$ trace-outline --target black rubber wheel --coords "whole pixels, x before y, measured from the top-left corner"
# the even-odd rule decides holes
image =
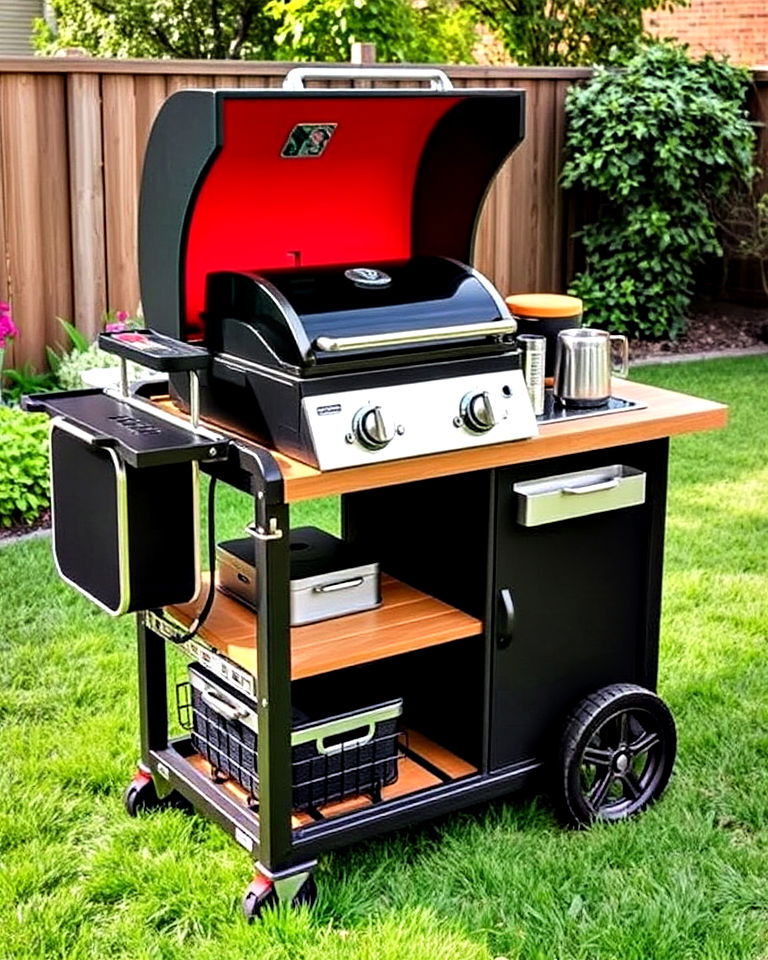
[[[140,813],[158,809],[175,808],[187,811],[192,810],[186,799],[174,791],[172,791],[161,799],[158,795],[152,777],[143,773],[139,773],[135,776],[126,789],[123,795],[123,801],[125,809],[129,816],[135,817]]]
[[[264,910],[277,906],[279,899],[272,882],[262,875],[257,875],[247,887],[242,902],[242,911],[248,922],[252,922],[260,918]],[[295,907],[304,905],[312,907],[317,898],[317,887],[314,877],[311,873],[290,903]]]
[[[559,816],[569,826],[586,827],[596,821],[620,821],[640,813],[661,796],[670,778],[676,756],[676,730],[672,715],[665,703],[654,693],[637,685],[625,683],[608,686],[585,698],[570,715],[566,722],[554,771],[553,797]]]

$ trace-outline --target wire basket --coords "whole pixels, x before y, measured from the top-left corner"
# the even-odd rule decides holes
[[[382,788],[398,779],[398,717],[403,709],[400,700],[313,722],[295,710],[292,736],[293,810],[312,812],[330,803],[358,795],[367,795],[375,802],[380,801]],[[181,725],[191,733],[192,746],[210,763],[215,781],[235,780],[246,792],[251,806],[257,808],[259,791],[256,705],[241,695],[212,684],[196,664],[189,669],[192,682],[177,684],[177,710]]]

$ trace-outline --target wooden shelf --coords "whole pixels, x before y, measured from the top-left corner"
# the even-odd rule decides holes
[[[382,575],[382,604],[379,608],[291,629],[291,675],[294,680],[482,634],[483,622],[387,575]],[[209,617],[199,632],[199,637],[251,674],[256,676],[256,652],[257,618],[247,607],[218,590]],[[204,574],[201,595],[191,603],[168,608],[168,614],[186,627],[192,623],[206,596],[208,579]]]
[[[398,779],[382,789],[382,802],[402,797],[456,779],[477,773],[477,768],[425,737],[413,731],[407,731],[402,738],[402,742],[413,756],[401,756],[398,761]],[[332,803],[319,809],[320,814],[326,819],[360,810],[373,805],[371,797],[361,795]],[[248,807],[248,793],[235,781],[227,780],[217,786],[244,807]],[[192,754],[187,761],[208,779],[213,779],[211,764],[199,754]],[[293,812],[291,825],[296,829],[313,824],[315,820],[307,812]],[[429,765],[444,774],[441,778],[419,763],[419,757],[426,761]],[[253,816],[258,820],[258,814],[254,812]]]

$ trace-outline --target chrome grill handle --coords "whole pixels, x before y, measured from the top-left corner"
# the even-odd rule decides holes
[[[512,317],[483,323],[467,324],[392,332],[366,336],[334,337],[318,336],[313,343],[316,349],[325,352],[342,352],[352,350],[420,343],[438,340],[448,340],[475,337],[510,335],[516,333],[517,323]]]
[[[392,67],[342,67],[338,68],[328,67],[298,67],[290,70],[286,75],[283,82],[283,89],[295,91],[305,90],[304,80],[327,79],[404,80],[429,81],[431,90],[448,91],[453,90],[453,85],[444,71],[438,69],[422,68],[403,69]]]

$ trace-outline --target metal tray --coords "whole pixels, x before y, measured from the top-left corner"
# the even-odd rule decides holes
[[[627,400],[617,396],[611,396],[604,406],[587,408],[569,407],[562,406],[555,398],[552,388],[547,388],[545,392],[544,413],[536,418],[539,425],[550,423],[605,415],[646,408],[646,404],[635,401]]]

